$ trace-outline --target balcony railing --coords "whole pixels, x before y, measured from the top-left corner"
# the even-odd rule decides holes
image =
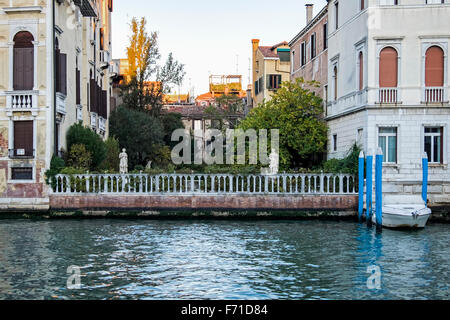
[[[95,129],[97,128],[97,114],[91,112],[90,117],[90,123],[92,128]]]
[[[34,91],[14,91],[6,93],[7,101],[7,108],[10,109],[20,111],[28,111],[37,108],[37,98],[38,94]]]
[[[102,118],[104,117],[99,117],[98,120],[99,120],[98,123],[98,127],[100,131],[105,132],[106,130],[106,119]]]
[[[444,103],[445,99],[445,92],[444,87],[426,87],[424,88],[424,92],[425,102],[428,103]]]
[[[56,95],[56,109],[57,113],[64,115],[66,114],[66,97],[64,94],[57,92]]]
[[[8,155],[10,159],[31,159],[35,157],[35,150],[19,149],[9,149],[8,151]]]
[[[381,104],[394,104],[398,103],[398,88],[392,88],[394,87],[390,88],[379,88],[379,95],[378,102]]]
[[[172,195],[177,194],[201,194],[205,195],[218,194],[285,194],[308,195],[356,195],[358,189],[355,178],[351,175],[338,174],[284,174],[269,176],[257,175],[203,174],[165,174],[157,175],[135,174],[122,175],[116,174],[102,174],[96,175],[84,174],[82,175],[59,175],[52,181],[53,193],[58,194],[164,194]]]

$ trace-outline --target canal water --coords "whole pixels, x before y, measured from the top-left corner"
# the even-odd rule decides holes
[[[48,221],[0,220],[0,299],[449,299],[450,269],[450,229],[448,225],[432,224],[422,231],[397,231],[385,230],[379,234],[363,225],[350,222],[296,221],[146,221],[124,220],[60,220]],[[80,270],[80,289],[67,288],[77,284],[77,270]]]

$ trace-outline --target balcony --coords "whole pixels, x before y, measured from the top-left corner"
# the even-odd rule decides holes
[[[379,104],[395,104],[399,103],[399,98],[398,100],[399,93],[399,89],[395,87],[391,87],[393,88],[379,88],[378,101]]]
[[[97,127],[97,114],[91,112],[90,117],[91,122],[90,120],[90,122],[91,128],[95,130]]]
[[[31,111],[37,109],[37,103],[38,91],[12,91],[10,92],[6,92],[7,102],[7,109],[14,111]]]
[[[97,12],[96,14],[95,6],[92,5],[90,0],[74,0],[74,2],[80,9],[80,11],[84,17],[97,17]]]
[[[102,133],[106,132],[106,119],[102,118],[104,117],[99,117],[98,120],[99,120],[98,123],[98,128]]]
[[[109,68],[111,59],[109,51],[103,50],[101,50],[100,53],[100,67],[101,69],[105,69]]]
[[[62,115],[65,115],[66,113],[66,96],[63,94],[59,92],[57,92],[56,95],[56,112]]]
[[[33,159],[35,156],[35,150],[17,149],[9,149],[8,151],[8,155],[10,159]]]
[[[444,87],[425,87],[423,90],[424,103],[431,104],[441,104],[445,102],[446,102],[446,91]]]
[[[83,119],[83,114],[82,105],[77,105],[76,113],[77,121],[81,121],[82,123]]]

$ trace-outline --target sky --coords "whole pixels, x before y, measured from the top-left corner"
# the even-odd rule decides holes
[[[251,39],[260,39],[260,45],[269,46],[285,41],[289,41],[306,25],[306,16],[305,3],[314,3],[314,16],[326,5],[326,0],[228,0],[224,1],[210,0],[162,0],[115,0],[112,24],[113,40],[113,58],[126,58],[126,48],[129,42],[130,30],[129,23],[132,17],[138,18],[145,16],[148,22],[147,31],[157,31],[159,36],[159,46],[162,57],[161,64],[165,61],[168,54],[172,52],[176,60],[185,65],[186,76],[181,91],[187,93],[191,87],[195,96],[209,91],[209,75],[234,74],[239,74],[243,76],[243,84],[245,89],[249,81],[249,60],[251,56]]]

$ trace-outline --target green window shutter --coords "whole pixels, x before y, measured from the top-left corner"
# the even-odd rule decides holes
[[[266,78],[266,83],[267,81],[266,86],[267,89],[271,89],[272,88],[271,85],[271,75],[267,75]]]

